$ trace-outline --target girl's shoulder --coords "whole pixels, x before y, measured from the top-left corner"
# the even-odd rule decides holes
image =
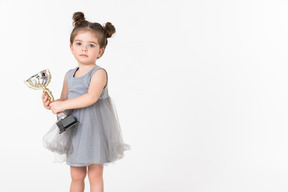
[[[73,75],[73,74],[77,69],[79,67],[75,67],[75,68],[70,69],[66,72],[66,76],[69,76]]]

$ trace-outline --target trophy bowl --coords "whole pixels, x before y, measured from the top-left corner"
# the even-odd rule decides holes
[[[54,97],[53,97],[52,93],[47,87],[51,80],[51,74],[49,70],[47,69],[45,69],[34,75],[29,78],[25,81],[24,82],[28,87],[36,90],[40,90],[42,89],[48,96],[50,101],[52,102],[54,101]]]

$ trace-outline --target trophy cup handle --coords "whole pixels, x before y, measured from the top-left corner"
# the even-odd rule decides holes
[[[54,100],[54,98],[51,91],[49,89],[45,87],[43,87],[43,94],[44,92],[47,96],[48,95],[50,101],[53,102]]]

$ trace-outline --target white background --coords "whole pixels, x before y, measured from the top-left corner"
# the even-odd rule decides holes
[[[72,27],[72,14],[76,11],[83,11],[88,20],[98,22],[103,24],[108,21],[115,25],[117,32],[110,40],[104,56],[97,63],[109,72],[109,92],[116,105],[125,141],[132,147],[123,160],[104,168],[105,192],[160,192],[244,192],[288,191],[288,156],[287,152],[288,140],[288,91],[287,87],[288,77],[288,46],[288,2],[277,0],[205,0],[200,1],[184,0],[173,1],[164,0],[72,1],[0,0],[0,43],[1,65],[0,77],[1,89],[1,122],[0,147],[1,151],[0,166],[0,191],[11,192],[25,191],[34,192],[69,191],[70,179],[69,167],[65,163],[61,164],[53,163],[54,155],[42,146],[42,137],[55,121],[55,116],[49,111],[43,108],[41,100],[41,91],[31,90],[24,85],[23,80],[46,68],[51,70],[53,77],[49,87],[56,98],[60,95],[63,79],[66,71],[77,66],[69,48],[69,38]],[[86,178],[86,191],[89,191],[89,184]]]

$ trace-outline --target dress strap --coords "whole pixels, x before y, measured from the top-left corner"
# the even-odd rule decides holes
[[[74,74],[77,69],[77,67],[72,69],[71,69],[67,71],[66,76],[66,81],[67,83],[72,79]]]
[[[89,81],[91,81],[91,79],[96,71],[100,69],[103,69],[106,73],[106,85],[104,87],[105,89],[108,84],[108,75],[107,71],[103,68],[97,65],[98,66],[96,66],[91,70],[90,77]]]

